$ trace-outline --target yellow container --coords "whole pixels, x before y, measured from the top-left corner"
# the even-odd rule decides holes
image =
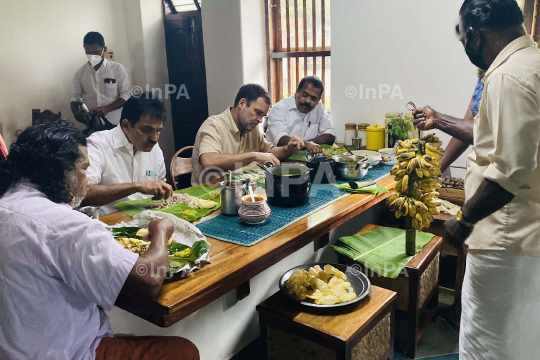
[[[377,123],[372,126],[368,126],[366,130],[366,138],[367,136],[366,149],[369,150],[374,150],[376,151],[380,149],[384,148],[385,128],[378,125]]]

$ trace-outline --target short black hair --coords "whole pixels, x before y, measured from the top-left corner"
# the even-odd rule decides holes
[[[73,123],[61,120],[52,123],[33,126],[26,129],[19,135],[16,142],[12,145],[6,161],[0,164],[0,196],[4,195],[11,187],[17,184],[22,180],[26,180],[32,183],[52,201],[56,203],[71,203],[72,197],[67,188],[64,171],[73,171],[76,162],[82,157],[78,145],[86,146],[86,137],[75,127]]]
[[[85,36],[83,40],[83,46],[86,45],[97,45],[101,47],[105,47],[105,43],[104,38],[99,32],[88,32]]]
[[[307,76],[302,79],[298,85],[297,90],[297,92],[300,92],[304,87],[306,83],[310,84],[314,87],[321,90],[320,96],[322,97],[322,95],[324,92],[324,85],[322,81],[316,76]]]
[[[462,19],[463,30],[472,27],[477,29],[482,28],[488,28],[497,31],[502,31],[523,24],[524,21],[523,14],[518,4],[515,0],[465,0],[461,8],[459,13]],[[459,29],[457,26],[456,30],[459,34]]]
[[[251,102],[255,101],[259,98],[262,97],[267,104],[271,106],[271,101],[270,96],[266,89],[260,85],[256,84],[247,84],[242,86],[238,92],[234,102],[234,107],[237,107],[239,102],[243,98],[245,98],[248,107],[250,106]]]
[[[141,118],[147,115],[152,116],[155,120],[165,121],[165,108],[163,102],[159,101],[151,92],[147,92],[140,95],[130,97],[124,105],[121,114],[121,119],[127,119],[133,127],[138,123]]]

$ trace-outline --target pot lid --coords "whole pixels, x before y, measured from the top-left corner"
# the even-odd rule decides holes
[[[369,126],[367,127],[367,131],[380,132],[384,131],[385,129],[385,127],[384,126],[380,126],[377,124],[372,125],[374,126]]]

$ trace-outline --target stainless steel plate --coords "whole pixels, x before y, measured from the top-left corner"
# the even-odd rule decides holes
[[[329,264],[341,271],[344,272],[348,280],[347,281],[351,283],[352,290],[358,295],[354,300],[348,302],[331,305],[319,305],[309,301],[302,301],[298,299],[285,288],[284,284],[295,271],[300,270],[307,270],[311,267],[318,265],[322,268],[329,263],[314,263],[312,264],[300,265],[289,270],[282,275],[279,281],[279,287],[281,291],[294,301],[303,305],[308,306],[322,308],[332,308],[350,305],[359,301],[365,297],[370,293],[370,287],[371,287],[369,279],[360,270],[341,264]]]

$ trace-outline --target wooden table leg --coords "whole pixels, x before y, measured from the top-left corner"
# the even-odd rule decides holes
[[[236,290],[237,300],[239,301],[249,296],[250,292],[250,284],[249,279],[248,281],[242,284],[236,288]]]

